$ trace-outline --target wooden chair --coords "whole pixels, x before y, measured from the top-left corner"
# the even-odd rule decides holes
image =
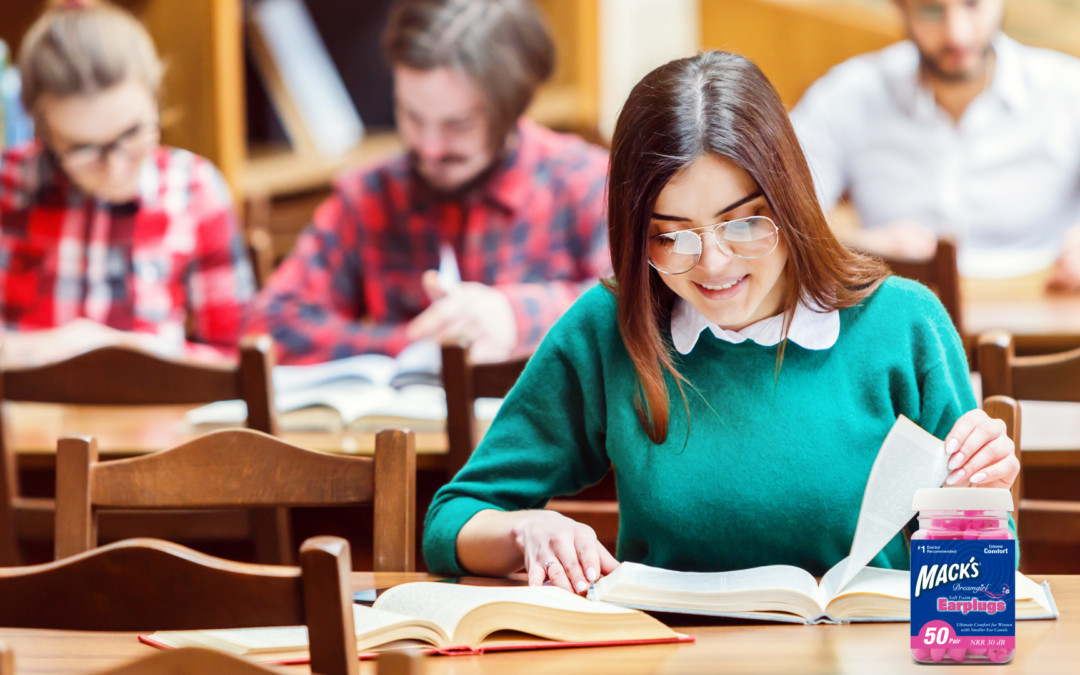
[[[1021,458],[1020,432],[1021,428],[1021,412],[1018,402],[1014,399],[1007,396],[996,395],[985,398],[983,402],[983,409],[990,417],[1002,420],[1005,424],[1008,437],[1014,442],[1016,457]],[[1021,507],[1023,502],[1023,468],[1021,464],[1021,471],[1017,476],[1011,488],[1013,504],[1013,513],[1019,535],[1020,530]]]
[[[350,555],[347,541],[334,537],[318,537],[307,540],[300,549],[300,568],[246,564],[219,559],[170,542],[152,539],[125,540],[59,561],[26,567],[0,568],[0,625],[8,627],[92,631],[142,631],[306,625],[309,632],[312,671],[329,675],[356,675],[358,668],[350,583]]]
[[[109,347],[93,350],[63,361],[24,369],[0,370],[0,400],[47,403],[138,407],[144,405],[197,404],[226,399],[244,399],[248,409],[248,427],[269,433],[276,433],[271,382],[272,357],[270,337],[264,336],[244,340],[238,365],[199,364],[156,356],[136,349]],[[19,493],[16,458],[7,440],[0,416],[0,566],[19,563],[18,536],[47,537],[53,532],[54,500],[27,497]],[[266,562],[291,561],[294,557],[286,512],[258,512],[253,523],[242,522],[241,527],[249,533],[254,525],[257,558]],[[188,522],[187,527],[202,525]]]
[[[957,250],[955,242],[949,239],[939,239],[934,255],[929,260],[916,260],[893,258],[885,258],[884,261],[897,276],[916,280],[929,287],[939,298],[961,336],[965,335],[963,328],[960,291],[960,280],[957,264]]]
[[[984,396],[1007,396],[1017,400],[1056,401],[1080,403],[1080,348],[1057,354],[1016,356],[1012,335],[1004,331],[991,331],[980,336],[978,342],[978,358]],[[1075,499],[1054,499],[1030,498],[1031,486],[1027,486],[1020,507],[1026,537],[1043,543],[1075,546],[1080,540],[1080,495]],[[1019,453],[1018,433],[1017,448]]]
[[[251,262],[255,278],[256,288],[261,289],[269,279],[274,269],[273,244],[272,237],[267,230],[260,228],[249,229],[245,234],[248,252]]]
[[[452,478],[465,464],[478,442],[474,404],[478,397],[505,397],[526,365],[528,358],[524,357],[502,362],[483,364],[474,363],[470,360],[467,347],[460,344],[447,344],[442,347],[442,377],[446,395],[448,444],[447,479]],[[583,491],[573,498],[564,498],[549,500],[547,507],[592,527],[603,544],[613,551],[618,533],[618,505],[613,471],[609,473],[599,484]]]
[[[83,552],[97,544],[97,519],[99,512],[118,509],[203,509],[338,505],[374,502],[374,570],[379,571],[412,571],[415,567],[415,489],[416,462],[413,432],[392,428],[378,433],[374,458],[334,456],[294,446],[269,435],[246,429],[231,429],[209,433],[177,447],[157,453],[127,459],[99,462],[95,439],[69,436],[58,442],[56,545],[57,559]]]

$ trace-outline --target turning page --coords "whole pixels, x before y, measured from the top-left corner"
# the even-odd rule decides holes
[[[916,514],[911,507],[915,491],[921,488],[940,487],[948,474],[946,455],[943,442],[900,414],[883,443],[872,467],[866,487],[846,568],[833,593],[839,592],[869,563]]]

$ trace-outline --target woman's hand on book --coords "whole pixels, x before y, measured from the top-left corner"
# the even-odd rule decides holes
[[[991,418],[982,409],[975,409],[960,417],[946,438],[945,448],[949,456],[948,467],[950,471],[945,484],[959,487],[973,485],[996,488],[1010,488],[1018,475],[1020,467],[1014,444],[1007,434],[1004,422]]]
[[[542,585],[545,580],[550,580],[552,584],[568,591],[583,594],[588,590],[589,583],[613,571],[620,565],[605,547],[599,542],[593,529],[554,511],[536,510],[517,521],[513,529],[513,537],[523,555],[530,585]]]

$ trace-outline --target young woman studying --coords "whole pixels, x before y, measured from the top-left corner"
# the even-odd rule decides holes
[[[18,59],[25,107],[34,116],[37,141],[0,154],[0,319],[3,329],[3,360],[8,365],[35,363],[106,344],[129,344],[165,354],[215,358],[236,350],[244,309],[255,293],[253,275],[226,185],[210,162],[189,152],[159,145],[158,91],[163,70],[149,36],[133,15],[103,1],[58,2],[45,11],[25,36]]]
[[[577,591],[618,564],[589,528],[541,507],[553,496],[576,493],[614,468],[621,504],[617,558],[678,570],[716,571],[770,564],[793,564],[820,575],[848,553],[871,464],[889,428],[901,412],[944,441],[951,454],[948,485],[1009,487],[1020,469],[1003,424],[975,408],[962,344],[941,304],[925,287],[891,276],[878,261],[849,251],[834,239],[816,200],[811,175],[778,95],[755,65],[736,55],[713,51],[662,65],[632,90],[615,127],[609,183],[609,222],[614,280],[585,294],[549,332],[468,464],[434,499],[426,520],[423,552],[433,572],[502,575],[525,567],[531,583],[550,582]],[[907,569],[908,549],[899,534],[871,564]]]

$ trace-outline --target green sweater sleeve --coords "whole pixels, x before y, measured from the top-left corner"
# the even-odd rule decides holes
[[[436,493],[426,518],[423,539],[424,555],[428,568],[436,573],[463,574],[456,557],[456,538],[462,526],[480,510],[491,509],[508,511],[543,507],[551,497],[573,493],[602,479],[611,465],[605,451],[604,392],[601,382],[601,347],[606,344],[594,315],[611,312],[614,302],[607,290],[598,287],[587,293],[550,331],[507,398],[478,448],[456,477]]]

